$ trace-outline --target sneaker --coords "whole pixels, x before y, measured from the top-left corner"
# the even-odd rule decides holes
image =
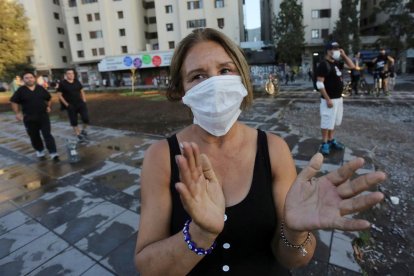
[[[330,148],[330,149],[339,150],[344,150],[345,148],[345,146],[341,143],[337,141],[334,139],[330,141],[328,141]]]
[[[84,136],[80,134],[80,135],[77,136],[78,143],[79,142],[84,142],[85,141],[85,137]]]
[[[60,160],[59,155],[56,153],[50,153],[50,158],[55,162],[59,162]]]
[[[319,152],[323,154],[324,155],[329,155],[330,153],[330,147],[329,143],[325,142],[326,143],[322,143],[320,147]]]
[[[45,151],[43,150],[41,151],[36,151],[36,157],[40,159],[44,159],[45,157]]]
[[[87,134],[86,130],[82,129],[84,130],[81,130],[80,136],[81,135],[85,138],[87,138],[88,134]]]

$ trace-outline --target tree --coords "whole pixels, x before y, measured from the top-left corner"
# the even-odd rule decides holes
[[[339,19],[336,23],[332,36],[341,46],[347,53],[351,50],[355,53],[360,50],[361,40],[360,42],[359,27],[359,14],[357,8],[359,4],[359,0],[341,0],[341,8],[339,12]]]
[[[24,9],[22,5],[12,1],[0,0],[0,79],[10,80],[12,78],[18,73],[20,69],[29,65],[27,61],[31,48],[30,34],[27,21],[28,22],[27,18],[24,14]]]
[[[401,0],[383,0],[380,4],[380,9],[376,12],[382,11],[388,15],[389,15],[389,19],[381,27],[381,34],[383,37],[377,42],[382,46],[386,46],[390,48],[394,51],[397,58],[399,58],[401,53],[405,50],[414,46],[414,18],[409,12],[414,10],[414,0],[403,1]]]
[[[276,46],[278,55],[278,60],[283,61],[290,65],[296,65],[300,64],[303,51],[305,46],[304,33],[304,26],[302,22],[303,20],[302,5],[295,0],[284,0],[280,5],[280,11],[277,17],[273,13],[272,28],[273,40]]]

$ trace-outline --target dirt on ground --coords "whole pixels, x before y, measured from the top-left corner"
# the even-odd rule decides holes
[[[362,233],[357,247],[361,253],[357,258],[364,271],[369,275],[411,275],[414,271],[414,220],[413,216],[414,194],[414,168],[414,109],[408,104],[391,105],[367,104],[358,104],[346,103],[343,123],[337,131],[337,137],[350,148],[368,150],[367,157],[372,159],[377,169],[385,171],[389,178],[378,188],[386,194],[386,200],[371,211],[359,215],[374,223],[375,227],[370,231]],[[155,134],[166,136],[175,130],[189,124],[192,120],[188,109],[180,102],[173,103],[166,101],[164,95],[154,92],[126,95],[118,93],[88,93],[88,105],[92,125]],[[296,101],[283,111],[280,119],[301,135],[311,137],[320,137],[318,103]],[[60,105],[54,95],[52,115],[67,121],[66,112],[60,110]],[[10,96],[0,92],[0,112],[10,111],[10,106],[8,102]],[[391,197],[399,198],[399,204],[391,204]]]
[[[374,161],[376,169],[386,172],[388,179],[378,187],[386,196],[385,201],[378,205],[372,210],[358,215],[368,220],[376,225],[369,231],[360,232],[360,239],[356,240],[355,250],[359,254],[356,258],[363,269],[368,275],[414,275],[414,219],[413,215],[414,209],[414,172],[413,168],[414,162],[414,108],[408,104],[371,104],[367,103],[353,104],[346,102],[344,106],[344,116],[342,124],[337,130],[336,135],[338,139],[353,150],[363,149],[368,150],[367,157]],[[302,135],[310,137],[320,137],[320,131],[317,127],[319,123],[319,103],[295,102],[283,113],[282,118],[285,123]],[[399,203],[394,205],[391,201],[391,197],[399,198]]]

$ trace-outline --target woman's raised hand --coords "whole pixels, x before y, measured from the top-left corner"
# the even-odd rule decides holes
[[[176,156],[176,161],[178,165],[180,174],[180,182],[176,183],[176,188],[180,195],[184,208],[191,217],[193,221],[202,229],[214,235],[218,235],[222,231],[224,224],[225,201],[222,187],[217,179],[207,155],[200,154],[197,144],[191,143],[183,142],[181,147],[182,155]]]
[[[323,156],[319,153],[312,158],[307,167],[302,170],[287,194],[284,213],[286,226],[291,230],[304,231],[309,231],[319,229],[337,229],[351,231],[362,230],[370,227],[370,223],[365,220],[348,218],[343,216],[368,209],[383,200],[384,196],[381,192],[372,192],[368,194],[360,195],[360,193],[367,190],[385,180],[386,176],[383,172],[374,172],[363,175],[351,180],[350,178],[354,175],[355,171],[362,167],[365,162],[362,158],[355,159],[347,163],[338,169],[324,176],[317,178],[314,177],[321,167],[323,160]]]

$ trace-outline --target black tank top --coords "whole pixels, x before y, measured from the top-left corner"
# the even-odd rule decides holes
[[[271,242],[276,229],[277,219],[272,192],[272,178],[266,133],[258,129],[257,149],[251,186],[246,198],[239,203],[225,209],[226,219],[223,231],[216,240],[217,244],[212,253],[204,257],[193,269],[189,275],[287,275],[291,275],[288,270],[278,263],[271,250]],[[171,175],[170,187],[172,196],[172,209],[170,230],[172,235],[182,230],[185,222],[189,217],[183,207],[178,193],[175,188],[175,183],[179,182],[179,171],[174,156],[181,154],[177,138],[173,135],[167,139],[170,147]]]

